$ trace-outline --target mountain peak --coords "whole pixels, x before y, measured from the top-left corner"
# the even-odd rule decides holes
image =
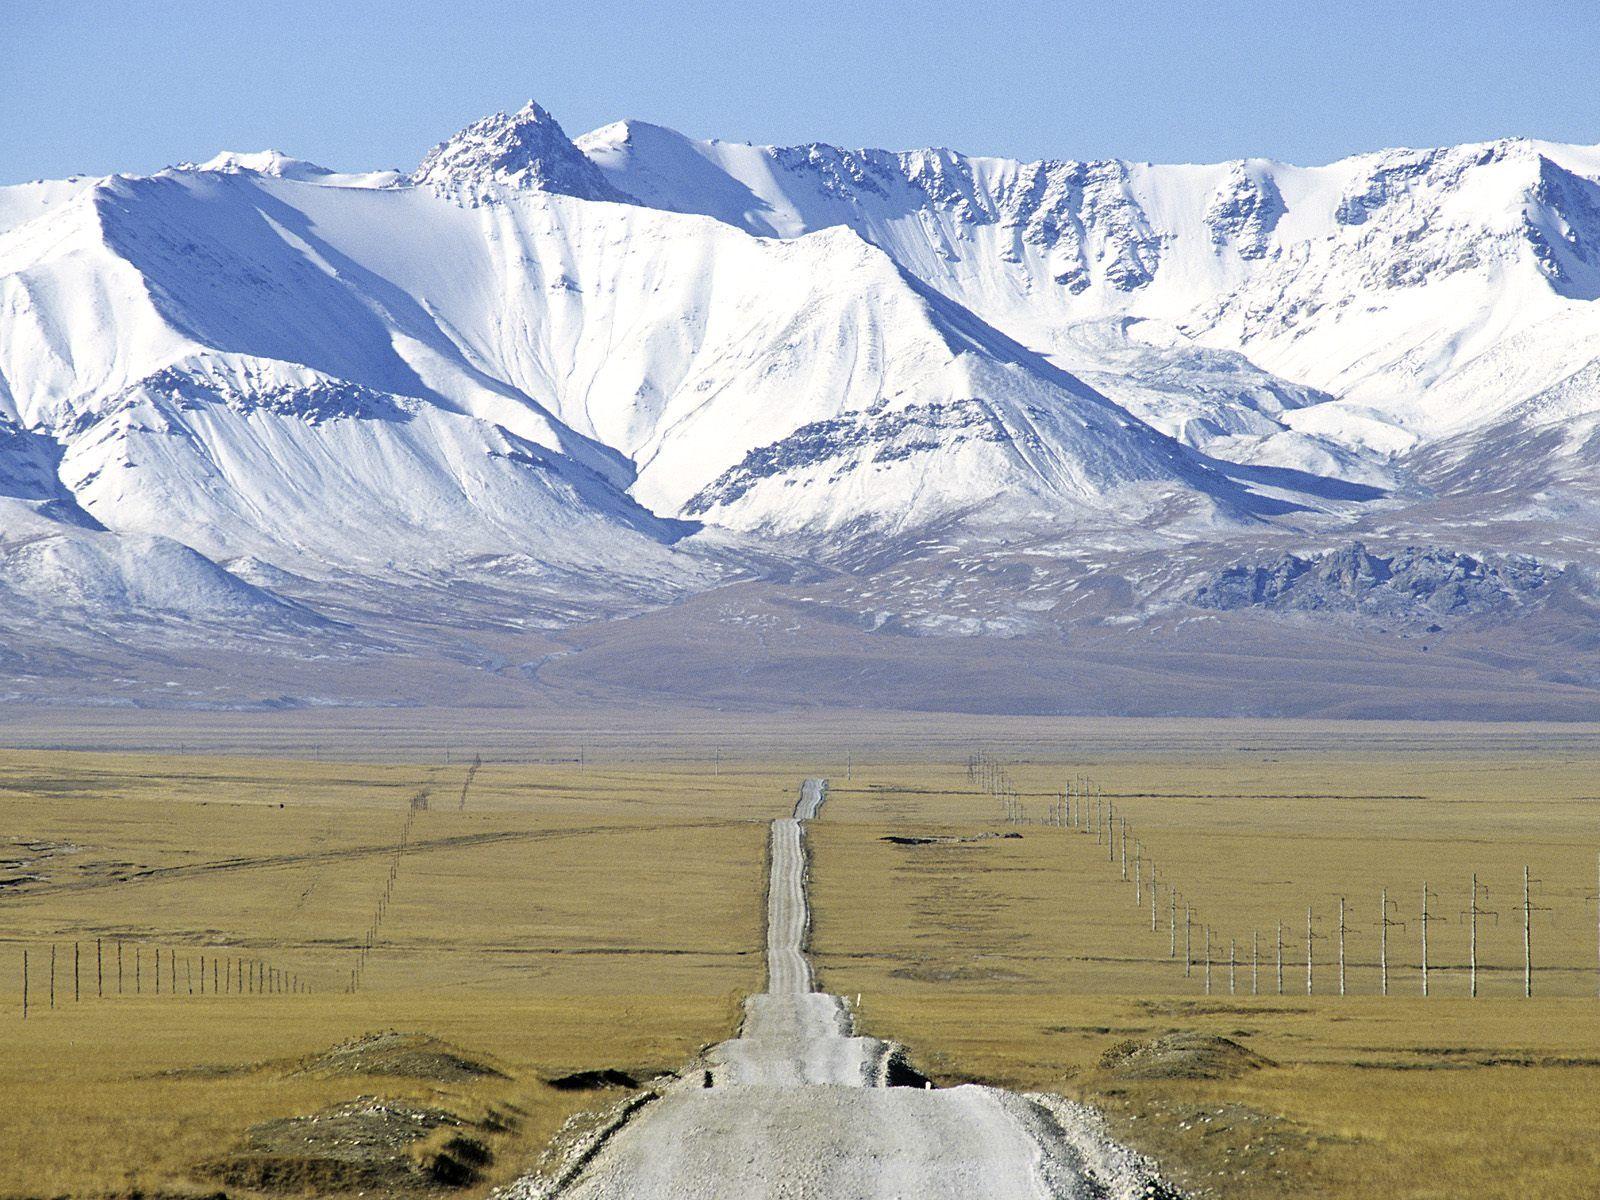
[[[206,162],[195,164],[184,164],[185,168],[207,172],[232,173],[249,172],[295,180],[315,180],[333,174],[329,169],[314,163],[292,157],[275,148],[252,152],[222,151]]]
[[[413,182],[451,191],[464,189],[474,193],[489,189],[536,190],[594,200],[626,201],[625,197],[610,184],[592,162],[570,140],[552,115],[531,99],[513,114],[499,112],[472,123],[428,153],[412,176]]]

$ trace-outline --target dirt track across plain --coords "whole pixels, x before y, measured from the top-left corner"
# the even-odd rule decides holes
[[[808,779],[792,817],[772,822],[768,911],[768,989],[748,999],[740,1036],[709,1051],[703,1068],[684,1073],[607,1142],[564,1195],[584,1200],[801,1200],[940,1200],[950,1198],[1125,1200],[1169,1194],[1147,1161],[1106,1139],[1092,1111],[1052,1097],[1026,1097],[972,1084],[946,1089],[889,1086],[896,1046],[855,1035],[848,1005],[839,997],[816,992],[804,945],[808,923],[804,821],[816,817],[825,798],[825,782]],[[511,1192],[518,1200],[546,1194],[530,1179]]]

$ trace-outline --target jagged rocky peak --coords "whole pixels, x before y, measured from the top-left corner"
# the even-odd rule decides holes
[[[1286,208],[1278,185],[1267,165],[1261,162],[1238,161],[1230,164],[1227,175],[1212,197],[1203,216],[1215,246],[1232,245],[1242,259],[1258,259],[1266,255],[1274,231]]]
[[[531,99],[514,114],[496,113],[471,124],[427,153],[412,178],[413,182],[451,192],[477,195],[497,189],[537,190],[588,199],[624,202],[628,199],[606,180],[598,167],[569,139],[555,118]]]

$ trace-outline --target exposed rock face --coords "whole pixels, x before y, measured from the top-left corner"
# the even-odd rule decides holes
[[[1201,608],[1233,610],[1255,607],[1300,612],[1346,611],[1405,618],[1476,616],[1521,606],[1542,598],[1566,572],[1528,556],[1506,556],[1488,560],[1439,547],[1407,547],[1386,558],[1372,553],[1360,542],[1310,556],[1284,554],[1263,563],[1241,563],[1226,569],[1191,593],[1188,601]]]
[[[626,198],[607,182],[597,167],[575,147],[554,117],[532,100],[514,114],[497,113],[471,124],[427,154],[412,177],[413,182],[465,197],[480,198],[495,188],[543,191],[586,199],[625,202]]]

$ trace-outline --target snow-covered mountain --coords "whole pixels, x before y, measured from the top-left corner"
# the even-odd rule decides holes
[[[700,141],[640,121],[614,124],[575,140],[533,103],[472,124],[430,151],[415,171],[337,172],[272,151],[224,154],[157,173],[0,187],[0,584],[40,615],[48,598],[161,620],[358,629],[377,611],[388,642],[407,619],[432,629],[554,627],[656,607],[739,580],[803,579],[853,563],[857,572],[1019,544],[1090,571],[1172,546],[1258,546],[1282,557],[1288,540],[1444,528],[1502,542],[1559,524],[1562,555],[1600,550],[1587,497],[1600,411],[1600,149],[1521,141],[1373,154],[1309,169],[1259,159],[1205,166],[1007,161],[933,149],[906,153]],[[1129,614],[1164,602],[1163,586],[1128,584]]]
[[[791,238],[836,225],[853,229],[923,281],[1072,371],[1095,378],[1111,396],[1165,431],[1202,445],[1255,434],[1254,458],[1310,466],[1328,446],[1389,453],[1484,420],[1584,369],[1594,359],[1600,290],[1600,149],[1517,140],[1424,151],[1387,151],[1309,169],[1258,159],[1202,166],[1163,166],[1119,161],[1023,163],[936,150],[896,153],[815,145],[782,148],[693,140],[654,125],[622,121],[578,140],[615,188],[653,206],[707,215],[763,236]]]

